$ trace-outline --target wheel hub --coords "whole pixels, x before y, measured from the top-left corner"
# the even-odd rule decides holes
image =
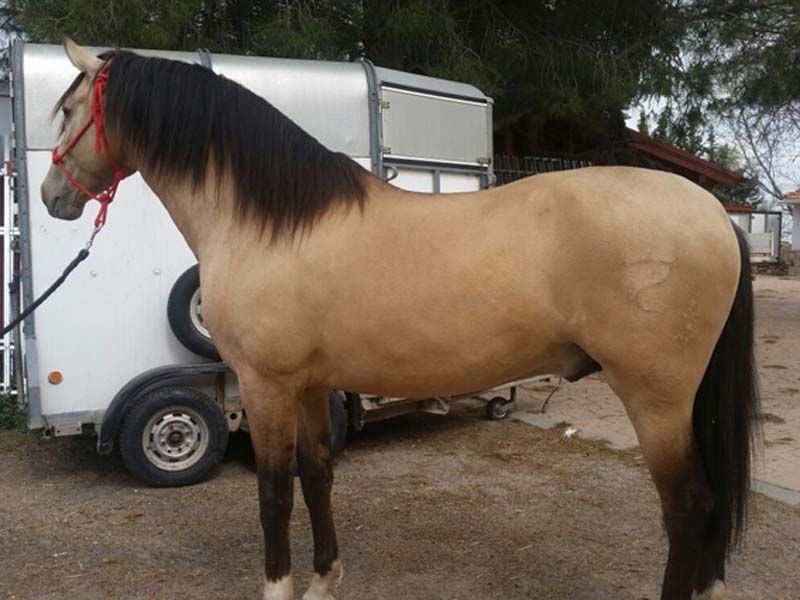
[[[205,337],[210,338],[210,334],[204,322],[202,312],[202,298],[200,294],[200,289],[198,288],[191,297],[190,301],[189,314],[191,322],[194,327],[199,333]]]
[[[148,460],[158,467],[165,470],[180,470],[188,468],[199,460],[205,452],[208,446],[208,427],[204,420],[193,411],[185,407],[162,410],[152,417],[145,428],[142,442],[144,451]]]

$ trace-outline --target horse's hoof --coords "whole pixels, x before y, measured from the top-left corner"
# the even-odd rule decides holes
[[[293,585],[291,575],[288,575],[275,582],[266,581],[264,587],[263,600],[293,600]]]
[[[310,589],[303,595],[302,600],[335,600],[334,596],[329,592],[320,594],[320,592],[312,588],[308,588]]]
[[[330,571],[324,575],[314,573],[308,590],[303,596],[302,600],[335,600],[332,592],[342,579],[343,575],[343,569],[340,561],[336,560],[332,565]]]
[[[693,593],[692,600],[726,600],[727,598],[726,585],[721,581],[715,580],[709,588],[701,593],[695,592]]]

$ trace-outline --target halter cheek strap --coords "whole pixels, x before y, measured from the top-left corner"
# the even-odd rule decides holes
[[[57,146],[52,151],[52,161],[61,171],[69,182],[79,191],[91,199],[97,200],[101,205],[94,223],[97,230],[105,224],[109,205],[114,199],[119,183],[134,172],[120,167],[110,149],[104,128],[105,118],[105,108],[104,95],[107,85],[110,60],[103,65],[94,80],[91,95],[91,114],[89,119],[69,142],[60,153]],[[95,128],[95,153],[104,152],[109,161],[114,169],[114,177],[111,184],[99,193],[92,193],[69,173],[63,163],[63,160],[93,124]]]

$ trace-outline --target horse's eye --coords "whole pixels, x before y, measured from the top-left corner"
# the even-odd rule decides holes
[[[62,110],[65,121],[69,119],[72,113],[71,109],[70,109],[66,107],[62,107]]]

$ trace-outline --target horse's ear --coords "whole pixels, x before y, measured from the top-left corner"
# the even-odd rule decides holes
[[[70,37],[65,37],[63,44],[66,54],[74,66],[80,71],[87,74],[90,78],[95,75],[102,65],[102,60],[85,48],[76,44]]]

